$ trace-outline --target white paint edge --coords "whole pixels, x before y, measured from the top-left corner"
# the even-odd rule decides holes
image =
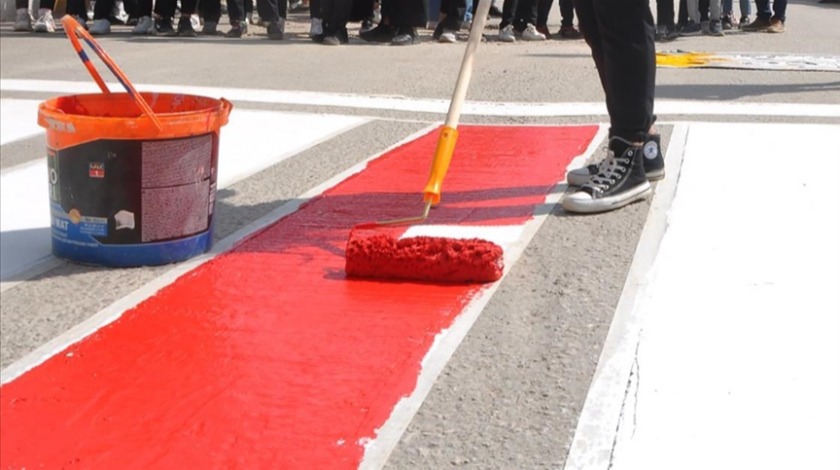
[[[642,315],[635,308],[637,301],[642,298],[648,275],[656,259],[660,243],[668,227],[669,210],[677,189],[689,128],[689,123],[677,123],[673,129],[666,156],[666,178],[659,183],[629,271],[582,410],[579,417],[575,433],[565,465],[564,470],[608,470],[612,462],[612,453],[619,428],[627,387],[634,385],[629,383],[642,327]]]
[[[353,175],[363,171],[371,161],[436,129],[442,123],[438,122],[409,135],[393,145],[338,174],[295,199],[279,207],[257,220],[241,228],[232,234],[216,243],[209,252],[181,263],[122,298],[114,302],[79,324],[44,344],[0,371],[0,385],[5,385],[76,343],[82,340],[121,317],[123,313],[135,307],[183,275],[229,250],[248,237],[296,211],[305,203]]]
[[[505,250],[505,270],[502,279],[479,291],[455,320],[451,326],[438,334],[429,350],[421,362],[421,368],[414,391],[409,395],[404,397],[397,403],[388,419],[377,431],[374,439],[364,441],[365,453],[358,469],[367,470],[379,469],[383,467],[416,413],[419,409],[439,376],[459,345],[468,333],[513,266],[550,214],[537,214],[523,226],[522,237]],[[608,134],[607,126],[602,124],[585,151],[570,162],[569,169],[588,160]],[[545,200],[545,204],[556,206],[560,203],[567,187],[565,181],[561,181],[550,191]]]
[[[226,98],[233,101],[297,105],[336,107],[445,114],[449,105],[449,99],[428,99],[386,95],[368,95],[260,89],[250,89],[154,84],[134,84],[137,90],[173,93],[184,93]],[[840,105],[825,104],[680,101],[676,100],[658,100],[656,106],[659,115],[714,115],[828,117],[840,118]],[[547,103],[466,101],[462,110],[462,115],[494,116],[547,117],[572,116],[608,116],[604,102]],[[100,92],[94,83],[88,82],[42,80],[0,79],[0,91],[10,91],[72,94]],[[122,89],[118,83],[108,83],[109,88],[116,90]]]

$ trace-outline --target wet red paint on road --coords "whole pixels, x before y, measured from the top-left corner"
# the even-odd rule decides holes
[[[108,325],[0,389],[0,468],[118,468],[123,469],[248,468],[354,469],[362,459],[365,441],[374,438],[398,401],[414,390],[421,363],[436,335],[448,326],[483,286],[397,283],[345,279],[343,250],[351,227],[360,222],[416,215],[423,209],[420,195],[437,138],[434,131],[371,162],[367,168],[226,253],[193,270]],[[597,129],[593,127],[463,127],[440,205],[427,222],[481,225],[522,224],[531,218],[573,157],[583,152]]]

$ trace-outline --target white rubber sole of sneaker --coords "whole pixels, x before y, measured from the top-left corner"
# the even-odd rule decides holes
[[[648,197],[652,191],[650,183],[646,181],[644,184],[638,186],[627,192],[617,195],[596,199],[592,199],[587,192],[576,192],[565,196],[562,202],[562,206],[567,212],[584,213],[596,213],[609,211],[618,209],[634,202],[642,200]]]

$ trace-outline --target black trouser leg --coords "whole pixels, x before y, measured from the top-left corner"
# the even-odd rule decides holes
[[[560,0],[561,26],[567,27],[574,25],[574,5],[573,0]]]
[[[352,3],[351,13],[349,21],[352,22],[357,22],[373,18],[374,0],[353,0]],[[310,10],[312,7],[312,1],[310,0]]]
[[[232,25],[237,25],[244,21],[245,15],[244,0],[227,0],[227,7],[229,20]]]
[[[532,24],[536,25],[538,12],[537,5],[537,0],[519,0],[516,13],[516,19],[514,22],[514,28],[518,31],[522,31],[526,28],[527,24]]]
[[[115,4],[115,0],[96,0],[94,7],[94,20],[101,19],[108,19],[110,16],[112,11]]]
[[[220,0],[201,0],[198,7],[201,15],[204,19],[205,22],[212,22],[218,24],[221,18],[221,4]]]
[[[86,20],[87,18],[87,9],[84,0],[68,0],[66,9],[66,13],[71,15],[80,17]]]
[[[270,22],[277,22],[281,18],[286,18],[286,8],[287,4],[286,0],[257,0],[257,7],[259,16],[265,21]]]
[[[514,24],[516,17],[516,13],[518,9],[518,5],[521,0],[504,0],[502,8],[502,17],[499,28],[502,29],[509,25]]]
[[[554,3],[554,0],[538,0],[537,7],[537,13],[536,26],[547,26],[548,18],[550,14],[550,11]],[[561,6],[562,8],[562,1]]]
[[[700,18],[701,22],[709,20],[710,0],[699,0],[698,5],[699,10],[700,14]]]
[[[181,0],[180,13],[181,17],[188,17],[195,13],[196,13],[198,0]]]
[[[425,27],[427,23],[428,0],[394,0],[391,6],[391,25],[397,27]]]
[[[656,24],[662,26],[673,27],[674,23],[674,0],[657,0],[656,3],[657,13]]]
[[[323,23],[323,28],[325,36],[329,36],[346,34],[346,25],[350,18],[352,11],[352,0],[321,0],[321,11]]]
[[[586,40],[590,47],[604,90],[611,124],[610,135],[637,142],[643,141],[653,121],[653,109],[655,85],[655,52],[653,20],[647,0],[577,0],[575,4],[580,26]]]
[[[689,20],[688,10],[687,5],[687,0],[679,0],[678,19],[678,24],[683,25],[688,24]]]
[[[444,29],[456,31],[460,28],[460,22],[464,15],[466,8],[466,0],[441,0],[440,9],[440,13],[446,17],[442,21]]]

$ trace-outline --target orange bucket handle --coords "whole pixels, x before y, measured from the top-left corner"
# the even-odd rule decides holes
[[[61,20],[67,35],[80,58],[92,77],[104,94],[111,92],[83,49],[79,40],[80,36],[96,53],[109,69],[116,77],[142,111],[154,124],[158,131],[162,131],[162,124],[143,97],[137,92],[127,77],[110,57],[84,28],[70,15],[65,15]]]

